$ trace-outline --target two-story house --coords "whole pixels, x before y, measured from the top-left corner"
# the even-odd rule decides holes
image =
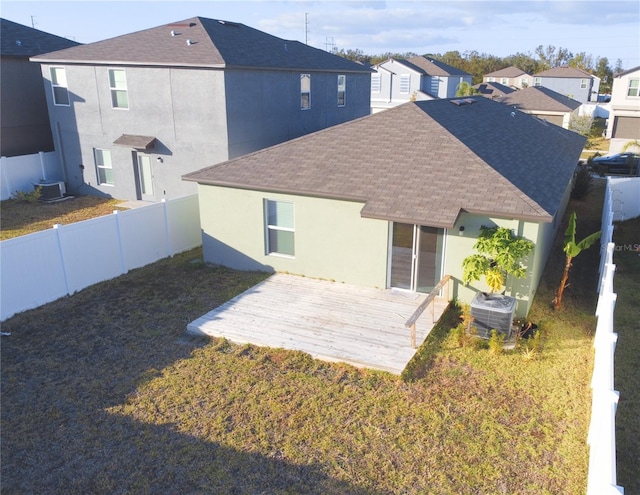
[[[584,70],[567,66],[560,66],[534,74],[533,79],[533,85],[546,87],[580,102],[585,103],[591,101],[596,102],[598,97],[600,82],[600,78]]]
[[[606,137],[610,138],[609,153],[621,152],[629,142],[640,142],[640,65],[617,75],[613,81],[611,100],[611,110],[607,126]]]
[[[484,75],[482,83],[498,83],[502,85],[520,89],[528,87],[533,84],[533,79],[531,75],[515,66],[511,66]]]
[[[569,129],[572,118],[579,116],[579,109],[582,104],[578,101],[570,98],[545,87],[530,87],[509,93],[495,100],[528,114],[533,115],[545,121],[567,129]]]
[[[66,174],[67,190],[76,194],[97,194],[123,199],[156,201],[195,192],[194,184],[182,181],[181,176],[206,164],[221,162],[328,127],[370,114],[370,68],[296,41],[284,40],[239,23],[195,17],[190,19],[31,58],[41,64],[55,144]]]
[[[42,77],[38,66],[29,62],[30,56],[79,45],[79,43],[4,19],[0,19],[0,135],[0,155],[8,157],[53,151],[54,147],[50,126],[46,100],[42,87]]]
[[[455,97],[458,86],[462,81],[472,85],[472,75],[440,61],[422,56],[417,56],[406,60],[402,60],[391,58],[373,67],[375,72],[371,75],[371,108],[374,113],[411,101],[419,101]]]

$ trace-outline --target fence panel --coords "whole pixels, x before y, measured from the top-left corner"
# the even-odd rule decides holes
[[[55,152],[42,152],[34,154],[11,157],[1,157],[0,162],[1,185],[0,192],[0,199],[5,200],[11,198],[12,194],[17,191],[30,192],[34,189],[33,184],[44,180],[62,180],[63,176],[62,171]]]
[[[39,306],[102,281],[114,278],[128,271],[201,245],[201,236],[197,194],[126,211],[116,212],[111,215],[67,225],[60,225],[48,230],[0,242],[0,269],[2,273],[0,291],[0,319],[4,320],[19,312]]]

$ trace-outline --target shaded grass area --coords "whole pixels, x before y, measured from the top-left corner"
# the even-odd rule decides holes
[[[68,224],[97,217],[111,214],[114,210],[123,209],[118,207],[120,200],[90,196],[79,196],[67,200],[49,203],[38,201],[34,202],[18,201],[13,199],[2,201],[0,205],[0,241],[23,235],[52,228],[56,224]]]
[[[615,388],[620,394],[616,417],[616,434],[618,473],[617,483],[624,487],[626,494],[640,494],[640,478],[639,474],[640,458],[640,311],[640,252],[636,251],[640,246],[640,217],[631,220],[616,223],[613,237],[616,247],[614,258],[616,269],[614,280],[614,290],[617,294],[614,318],[614,330],[618,335],[615,353]]]
[[[423,494],[530,494],[585,493],[592,347],[597,269],[589,250],[576,259],[563,310],[553,313],[549,307],[564,263],[560,246],[556,245],[531,314],[544,333],[544,348],[536,356],[526,358],[522,348],[496,355],[485,349],[460,346],[448,329],[458,323],[458,309],[451,309],[420,350],[401,379],[389,374],[312,360],[307,354],[189,337],[184,332],[187,323],[263,279],[265,274],[236,272],[202,264],[199,250],[164,260],[37,309],[16,315],[2,325],[12,336],[2,338],[2,493],[116,493]],[[603,202],[597,187],[593,196],[572,206],[578,209],[578,237],[591,233],[587,214],[595,215]]]

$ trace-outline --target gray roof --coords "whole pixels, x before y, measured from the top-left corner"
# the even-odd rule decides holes
[[[581,69],[576,68],[568,66],[558,66],[535,74],[536,77],[564,78],[577,78],[581,79],[594,77],[588,72]]]
[[[39,62],[138,65],[216,68],[236,68],[335,71],[371,73],[370,69],[346,59],[295,41],[284,40],[239,23],[197,17],[69,49],[41,55],[31,60]]]
[[[638,66],[633,68],[632,68],[622,72],[616,75],[615,77],[621,77],[637,71],[640,71],[640,66]]]
[[[439,227],[452,227],[461,211],[527,220],[549,222],[560,206],[563,195],[575,169],[586,138],[485,98],[465,98],[413,102],[333,127],[183,176],[185,180],[219,186],[357,201],[366,203],[360,213],[365,217]]]
[[[432,76],[471,76],[471,74],[440,61],[422,56],[417,56],[407,59],[407,62],[424,71],[425,74]]]
[[[508,94],[500,98],[499,101],[510,106],[514,106],[521,110],[532,111],[541,111],[570,112],[579,107],[582,103],[578,101],[547,88],[542,86],[532,86]]]
[[[519,77],[523,75],[530,75],[522,70],[514,66],[509,66],[511,67],[504,68],[484,75],[484,77],[498,77],[515,78]]]
[[[495,82],[487,82],[485,83],[478,83],[472,87],[478,91],[480,95],[490,98],[495,98],[512,93],[516,90],[508,86]]]
[[[0,21],[0,55],[5,56],[28,58],[35,55],[79,45],[77,42],[51,34],[1,18]]]

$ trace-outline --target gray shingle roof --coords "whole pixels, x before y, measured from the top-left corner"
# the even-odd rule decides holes
[[[532,86],[508,94],[502,97],[497,101],[523,110],[534,111],[542,111],[571,112],[580,106],[581,102],[573,99],[547,88],[540,86]]]
[[[575,169],[585,139],[581,136],[485,98],[476,98],[473,104],[455,105],[448,99],[409,103],[185,175],[182,179],[213,185],[366,202],[360,214],[365,217],[440,227],[452,227],[461,211],[529,220],[548,222],[560,206],[563,195]]]
[[[407,59],[408,62],[421,69],[428,75],[433,76],[471,76],[471,74],[440,61],[422,56],[418,56]]]
[[[581,69],[576,68],[567,66],[558,66],[535,74],[536,77],[568,78],[578,78],[580,79],[593,77],[593,75],[588,72]]]
[[[0,55],[7,56],[27,58],[35,55],[80,45],[77,42],[22,25],[3,18],[0,21]]]
[[[296,41],[284,40],[242,24],[198,17],[189,19],[85,45],[40,56],[32,59],[39,62],[109,64],[162,66],[306,70],[330,70],[349,72],[372,72],[367,67]]]
[[[509,66],[511,67],[504,68],[484,75],[484,77],[499,77],[514,78],[519,77],[523,75],[530,75],[522,70],[514,66]]]
[[[481,95],[486,97],[493,98],[497,98],[501,96],[509,94],[514,92],[515,90],[508,86],[499,83],[493,82],[489,82],[485,83],[480,83],[473,86]]]

